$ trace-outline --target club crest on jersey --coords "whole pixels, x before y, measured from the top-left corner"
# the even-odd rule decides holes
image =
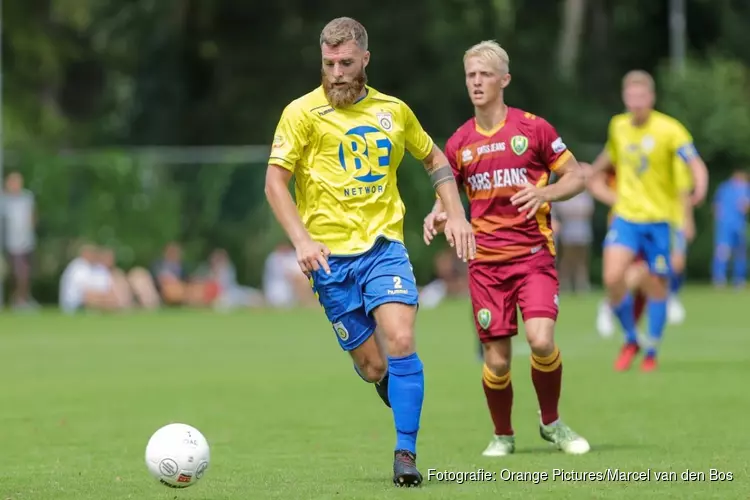
[[[643,137],[641,142],[641,146],[644,152],[649,153],[654,150],[655,144],[655,138],[649,135],[647,135]]]
[[[481,308],[477,313],[477,320],[479,324],[482,328],[486,330],[489,326],[491,322],[491,312],[486,308]]]
[[[393,127],[393,121],[392,116],[390,112],[381,112],[376,114],[376,118],[380,127],[384,131],[391,131]]]
[[[528,138],[520,135],[515,135],[517,136],[513,136],[510,142],[511,148],[515,154],[519,156],[523,154],[527,151],[528,147]]]
[[[338,337],[343,341],[344,341],[348,340],[349,336],[349,332],[348,331],[344,326],[342,322],[338,322],[333,324],[334,330]]]
[[[462,161],[465,163],[472,161],[473,157],[472,153],[470,149],[464,149],[462,152]]]

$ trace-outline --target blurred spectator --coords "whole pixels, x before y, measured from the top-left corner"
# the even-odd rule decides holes
[[[291,307],[299,305],[306,306],[314,305],[316,301],[309,280],[299,267],[294,248],[287,243],[281,243],[276,248],[266,259],[263,277],[263,289],[267,304],[273,307]]]
[[[593,238],[592,221],[595,205],[592,197],[585,191],[571,199],[553,204],[554,218],[558,226],[557,243],[562,247],[558,268],[561,290],[572,290],[576,292],[586,292],[590,291],[589,262],[590,248]]]
[[[108,275],[115,292],[125,307],[134,307],[136,299],[140,306],[146,309],[156,309],[160,303],[159,296],[154,283],[148,271],[140,267],[133,268],[127,274],[121,269],[116,266],[115,252],[111,249],[103,247],[98,249],[98,265],[102,272]]]
[[[172,242],[167,245],[162,258],[153,265],[152,271],[156,287],[164,303],[168,305],[184,305],[198,307],[211,305],[218,298],[220,289],[218,283],[211,277],[190,279],[184,268],[182,260],[182,248],[176,243]]]
[[[64,271],[61,278],[59,298],[62,311],[68,313],[84,310],[115,311],[125,309],[130,305],[129,294],[116,289],[105,257],[92,245],[87,244],[82,246],[77,257],[71,261]]]
[[[255,288],[240,285],[237,280],[236,269],[227,252],[223,249],[215,249],[209,257],[208,274],[219,286],[219,295],[215,304],[218,309],[225,310],[236,308],[261,306],[264,302],[263,293]]]
[[[12,172],[6,177],[5,190],[0,209],[1,221],[4,228],[4,241],[14,279],[14,288],[12,294],[12,306],[16,309],[27,309],[39,307],[31,295],[31,267],[32,257],[36,244],[36,236],[35,232],[36,220],[35,200],[33,194],[24,188],[24,179],[20,173]]]
[[[425,286],[420,292],[420,306],[427,308],[434,308],[446,298],[455,297],[465,297],[468,291],[467,267],[465,263],[458,259],[452,249],[447,249],[437,254],[435,258],[435,269],[436,279]]]
[[[715,287],[722,287],[726,285],[729,264],[732,260],[732,282],[737,287],[744,287],[747,279],[747,216],[750,211],[750,182],[746,171],[737,168],[729,179],[721,183],[715,193],[713,201],[714,221],[714,248],[712,270],[712,282]]]

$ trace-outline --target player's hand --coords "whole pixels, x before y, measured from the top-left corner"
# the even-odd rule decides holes
[[[423,237],[426,244],[429,245],[436,235],[444,231],[447,218],[447,214],[444,212],[430,212],[424,220],[423,227]]]
[[[518,211],[522,213],[526,212],[526,218],[529,219],[533,218],[541,206],[549,201],[545,195],[544,189],[527,183],[522,189],[510,198],[512,205],[519,207]]]
[[[476,244],[475,239],[471,225],[464,217],[460,216],[447,218],[444,229],[444,233],[451,247],[455,248],[457,257],[465,262],[475,259],[476,253]]]
[[[327,246],[311,239],[300,244],[296,249],[297,260],[301,269],[307,276],[311,275],[313,271],[317,271],[323,269],[329,275],[331,271],[327,261],[328,257],[331,253]]]

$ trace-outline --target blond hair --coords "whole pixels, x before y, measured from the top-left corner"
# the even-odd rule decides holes
[[[631,70],[623,77],[622,84],[623,89],[631,85],[642,85],[646,86],[652,93],[655,89],[655,83],[653,78],[648,72],[641,70]]]
[[[509,70],[509,57],[507,51],[500,46],[496,41],[492,40],[483,41],[473,46],[466,51],[463,59],[464,63],[470,58],[475,57],[492,66],[500,73],[507,73]]]
[[[362,24],[352,18],[346,17],[341,17],[332,20],[324,27],[320,35],[320,45],[328,45],[332,47],[336,47],[352,40],[363,50],[367,50],[368,46],[368,35],[366,30]]]

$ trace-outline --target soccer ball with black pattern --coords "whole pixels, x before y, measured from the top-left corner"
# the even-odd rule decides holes
[[[173,488],[186,488],[194,485],[203,477],[210,461],[210,447],[202,433],[195,428],[186,424],[174,423],[158,429],[152,436],[147,444],[145,456],[147,466],[150,473],[164,485]]]

